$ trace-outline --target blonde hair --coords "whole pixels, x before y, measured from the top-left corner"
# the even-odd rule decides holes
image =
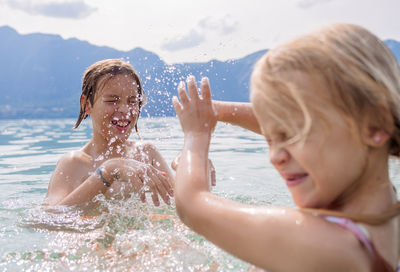
[[[299,72],[308,76],[312,79],[322,80],[325,89],[315,96],[327,95],[330,101],[346,118],[350,124],[356,126],[366,117],[391,136],[390,154],[400,158],[400,71],[398,63],[391,51],[380,39],[367,30],[359,26],[348,24],[334,24],[294,40],[268,52],[256,64],[251,79],[251,101],[263,106],[274,119],[291,131],[295,130],[296,140],[304,139],[309,131],[312,123],[310,111],[320,112],[317,104],[306,101],[304,97],[297,92],[293,83],[288,80],[287,74]],[[283,102],[288,107],[301,113],[303,118],[302,127],[293,127],[285,114],[280,108]],[[400,213],[399,207],[394,207],[386,214],[378,218],[347,216],[357,221],[366,221],[375,223],[380,223]],[[273,88],[275,95],[266,95],[266,90]]]

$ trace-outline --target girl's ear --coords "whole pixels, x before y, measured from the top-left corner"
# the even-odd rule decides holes
[[[80,98],[80,100],[81,108],[82,108],[84,113],[90,115],[91,110],[91,106],[89,101],[86,96],[82,94]]]
[[[372,147],[380,147],[384,145],[390,140],[390,136],[387,132],[380,128],[374,127],[368,127],[364,132],[363,139],[366,144]]]
[[[365,114],[361,124],[362,138],[365,144],[371,147],[377,147],[375,148],[382,147],[390,141],[392,132],[394,128],[387,123],[392,120],[392,116],[390,112],[386,111],[387,112],[382,112],[383,116],[379,117],[370,112]]]

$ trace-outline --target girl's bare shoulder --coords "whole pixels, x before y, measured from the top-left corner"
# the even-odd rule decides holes
[[[87,168],[84,166],[88,166],[93,164],[93,158],[88,154],[81,149],[82,150],[71,151],[62,155],[58,162],[58,166],[70,167]]]

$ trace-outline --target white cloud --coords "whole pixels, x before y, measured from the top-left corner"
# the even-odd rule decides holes
[[[328,2],[332,1],[330,0],[299,0],[297,3],[297,7],[305,9],[310,8],[316,5],[322,4]]]
[[[161,49],[172,52],[195,47],[201,44],[206,41],[206,37],[213,33],[224,36],[232,33],[237,30],[238,22],[233,20],[229,15],[227,15],[219,19],[216,19],[210,16],[204,18],[199,21],[195,29],[191,29],[187,34],[176,36],[167,40],[162,44]]]
[[[200,45],[204,40],[205,42],[205,37],[200,33],[193,29],[188,33],[186,34],[181,36],[177,36],[166,41],[161,47],[163,49],[167,51],[177,51],[179,50],[191,48]]]
[[[64,38],[77,38],[97,45],[108,46],[125,51],[138,47],[157,53],[161,58],[169,63],[200,61],[215,59],[223,60],[242,57],[258,50],[272,48],[291,39],[327,24],[341,22],[358,24],[370,30],[381,38],[400,40],[400,22],[397,17],[400,6],[400,0],[317,0],[252,0],[250,5],[246,0],[205,0],[201,1],[163,0],[130,1],[122,0],[0,0],[0,25],[9,25],[22,34],[39,32],[53,34],[59,34]],[[69,3],[74,2],[89,5],[89,10],[98,9],[85,18],[81,15],[81,19],[60,19],[60,17],[38,16],[38,11],[24,11],[10,7],[7,3],[23,3],[27,4]],[[80,11],[85,11],[85,5]]]
[[[41,1],[41,2],[30,0],[4,0],[3,3],[10,7],[14,9],[21,10],[31,15],[44,15],[42,16],[61,18],[80,19],[85,18],[97,10],[97,9],[87,5],[82,0],[62,1]]]
[[[227,15],[222,18],[218,19],[216,19],[211,17],[207,17],[201,20],[200,20],[198,25],[203,29],[210,31],[216,31],[220,34],[222,35],[226,35],[234,32],[237,30],[238,22],[232,19],[231,15]]]

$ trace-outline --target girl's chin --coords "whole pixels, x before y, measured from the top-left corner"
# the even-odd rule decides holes
[[[129,135],[127,132],[125,136],[125,134],[121,135],[110,135],[107,137],[106,138],[107,142],[111,145],[112,144],[118,143],[119,144],[123,143],[127,141],[129,137]]]

